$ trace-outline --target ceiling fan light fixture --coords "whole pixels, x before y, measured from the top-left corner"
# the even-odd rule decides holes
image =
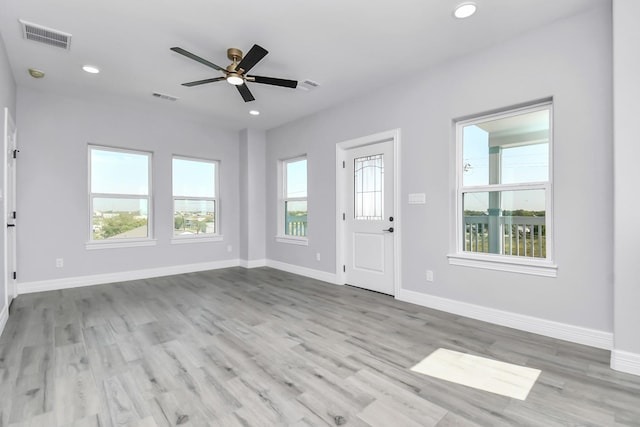
[[[227,76],[226,81],[229,83],[236,86],[242,85],[244,83],[244,79],[239,75],[236,73],[231,73]]]
[[[456,6],[453,14],[456,18],[460,19],[464,19],[469,17],[473,15],[477,10],[477,4],[474,2],[465,2]]]

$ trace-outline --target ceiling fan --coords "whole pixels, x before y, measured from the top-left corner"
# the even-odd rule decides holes
[[[267,50],[256,44],[255,44],[243,58],[243,52],[239,49],[230,47],[227,51],[227,57],[233,62],[225,68],[219,66],[179,47],[172,47],[171,50],[203,64],[207,66],[222,72],[224,76],[184,83],[181,85],[190,87],[225,80],[229,83],[235,86],[246,103],[255,100],[251,92],[244,82],[252,82],[272,85],[291,88],[297,88],[297,81],[253,75],[247,75],[246,73],[268,54]]]

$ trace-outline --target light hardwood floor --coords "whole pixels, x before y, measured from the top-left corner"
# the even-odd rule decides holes
[[[345,286],[336,286],[267,268],[253,269],[231,268],[222,270],[18,296],[13,305],[11,315],[0,341],[0,427],[37,426],[144,426],[400,426],[640,426],[640,377],[618,373],[608,368],[610,352],[547,338],[395,301],[390,297]],[[525,402],[453,384],[410,371],[412,366],[440,347],[543,370]]]

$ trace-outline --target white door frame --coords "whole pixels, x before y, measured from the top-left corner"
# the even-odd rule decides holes
[[[394,161],[394,226],[397,232],[392,233],[394,241],[394,297],[398,297],[401,286],[401,234],[402,230],[400,198],[400,140],[401,132],[399,128],[341,142],[336,144],[336,278],[338,284],[345,284],[345,273],[343,269],[346,254],[345,247],[345,222],[342,215],[346,210],[346,189],[348,184],[342,171],[347,151],[354,148],[389,141],[393,141]]]
[[[9,231],[6,225],[9,220],[9,212],[15,210],[16,192],[16,184],[15,167],[8,171],[7,164],[9,159],[13,157],[13,150],[17,148],[17,129],[15,123],[8,109],[5,106],[3,144],[4,154],[1,159],[4,170],[2,195],[3,203],[2,210],[4,217],[2,226],[5,227],[4,239],[3,243],[4,247],[4,269],[5,277],[2,279],[5,284],[5,302],[8,306],[11,302],[9,295],[13,300],[17,295],[16,279],[9,279],[10,274],[13,272],[16,266],[16,230],[11,231],[14,233],[13,238],[10,243],[8,236]],[[9,146],[8,132],[12,128],[14,142],[14,146]],[[9,190],[8,184],[9,173],[13,173],[12,188]],[[13,206],[9,210],[9,204]],[[13,200],[8,200],[10,196]]]

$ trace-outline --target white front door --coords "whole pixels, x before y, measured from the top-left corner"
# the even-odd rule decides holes
[[[394,140],[384,141],[349,149],[344,152],[343,175],[341,181],[345,186],[342,206],[344,210],[343,242],[344,246],[343,263],[344,280],[347,284],[391,295],[395,295],[395,274],[394,235],[396,224],[394,201]]]
[[[17,130],[7,108],[5,108],[4,130],[5,128],[4,142],[5,172],[4,181],[5,185],[4,190],[4,210],[6,229],[4,247],[5,261],[4,259],[7,303],[9,305],[16,295],[15,281],[16,263],[16,221],[15,208],[16,198],[15,194],[16,164],[16,146]]]

